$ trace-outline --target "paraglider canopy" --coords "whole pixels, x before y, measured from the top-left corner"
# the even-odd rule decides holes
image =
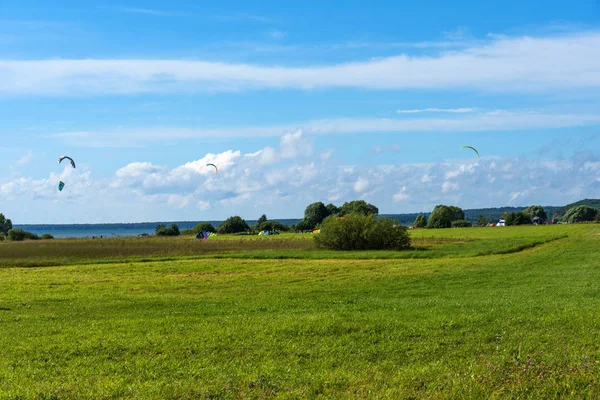
[[[479,153],[474,147],[470,146],[463,146],[462,145],[461,150],[467,148],[472,150],[477,154],[478,158],[480,158],[480,154]]]
[[[62,191],[65,185],[65,183],[61,181],[60,180],[58,187],[59,191]]]
[[[73,168],[76,168],[76,165],[74,161],[71,157],[66,156],[63,156],[59,157],[58,161],[59,165],[64,159],[66,159],[70,160],[70,162]]]
[[[218,169],[216,165],[211,163],[207,163],[209,164],[206,164],[206,166],[210,166],[214,167],[216,171],[216,176],[218,173]]]

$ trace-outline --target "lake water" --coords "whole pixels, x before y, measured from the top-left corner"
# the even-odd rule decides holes
[[[141,234],[154,234],[157,225],[162,224],[169,226],[174,223],[177,224],[180,230],[184,230],[191,229],[201,222],[199,221],[181,221],[179,222],[159,222],[120,224],[46,224],[13,225],[14,229],[22,229],[39,235],[46,234],[50,234],[57,238],[71,238],[102,237],[106,238],[117,237],[126,237],[137,236]],[[279,219],[281,223],[290,225],[300,223],[300,219]],[[222,221],[209,221],[216,229]],[[258,221],[247,220],[246,222],[250,225],[256,224]]]

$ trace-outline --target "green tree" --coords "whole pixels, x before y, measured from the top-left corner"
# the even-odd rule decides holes
[[[179,236],[180,232],[179,228],[177,224],[173,224],[169,227],[168,228],[163,224],[159,224],[156,228],[154,233],[158,236]]]
[[[505,224],[508,226],[514,226],[531,224],[532,220],[528,213],[524,211],[520,211],[515,213],[515,212],[511,213],[506,217]]]
[[[533,205],[528,207],[528,208],[523,211],[527,214],[528,214],[531,219],[538,217],[540,218],[542,223],[545,223],[547,220],[547,214],[543,207],[540,205]]]
[[[250,230],[250,229],[246,221],[239,216],[232,216],[227,219],[218,226],[217,232],[221,234],[226,234],[246,232]]]
[[[410,239],[407,228],[396,224],[392,219],[386,218],[377,219],[375,215],[363,215],[359,213],[351,213],[342,218],[331,216],[324,220],[321,227],[320,233],[314,236],[315,243],[318,247],[336,250],[380,250],[384,249],[395,250],[402,250],[410,247]]]
[[[488,222],[485,216],[483,215],[479,215],[478,220],[478,226],[481,227],[486,227],[488,223]]]
[[[585,205],[581,205],[570,208],[564,215],[563,220],[568,223],[574,223],[583,222],[594,221],[596,217],[600,212],[598,209]]]
[[[340,213],[340,209],[336,206],[333,204],[331,203],[326,206],[327,212],[328,210],[328,215],[336,215]]]
[[[328,215],[328,211],[325,205],[321,202],[315,202],[306,207],[302,224],[302,229],[313,229],[325,219]]]
[[[211,232],[214,233],[216,232],[216,228],[209,222],[201,222],[192,229],[193,233],[196,234],[201,231]]]
[[[425,215],[423,214],[419,214],[416,218],[413,224],[413,227],[418,228],[425,228],[427,225],[427,219]]]
[[[263,223],[267,221],[267,216],[264,214],[258,219],[257,224],[257,225],[261,225]]]
[[[465,214],[463,210],[459,207],[455,206],[449,206],[449,207],[453,214],[453,218],[452,221],[463,220],[465,219]]]
[[[427,228],[450,228],[453,221],[460,220],[464,219],[464,214],[463,210],[458,207],[454,206],[441,205],[437,205],[432,212],[429,218]]]
[[[12,222],[11,220],[6,218],[1,212],[0,215],[0,233],[7,235],[9,230],[13,228]]]
[[[363,200],[353,200],[355,201],[346,202],[340,207],[339,212],[342,215],[347,215],[353,213],[357,213],[363,215],[378,215],[379,211],[377,207]]]
[[[290,229],[290,227],[281,223],[277,221],[271,220],[269,220],[253,227],[256,232],[267,231],[279,231],[283,232],[291,230]]]

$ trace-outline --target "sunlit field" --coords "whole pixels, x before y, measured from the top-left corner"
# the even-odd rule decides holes
[[[204,242],[191,237],[58,240],[0,244],[0,398],[378,398],[599,398],[600,369],[600,224],[411,231],[412,249],[400,252],[336,252],[314,249],[311,235],[289,234],[271,237],[216,237]]]

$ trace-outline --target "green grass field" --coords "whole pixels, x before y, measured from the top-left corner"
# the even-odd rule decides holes
[[[309,235],[219,238],[204,243],[190,238],[144,238],[0,243],[0,398],[19,399],[109,398],[600,398],[600,225],[557,225],[552,226],[431,230],[412,230],[413,248],[402,252],[333,252],[314,249]]]

